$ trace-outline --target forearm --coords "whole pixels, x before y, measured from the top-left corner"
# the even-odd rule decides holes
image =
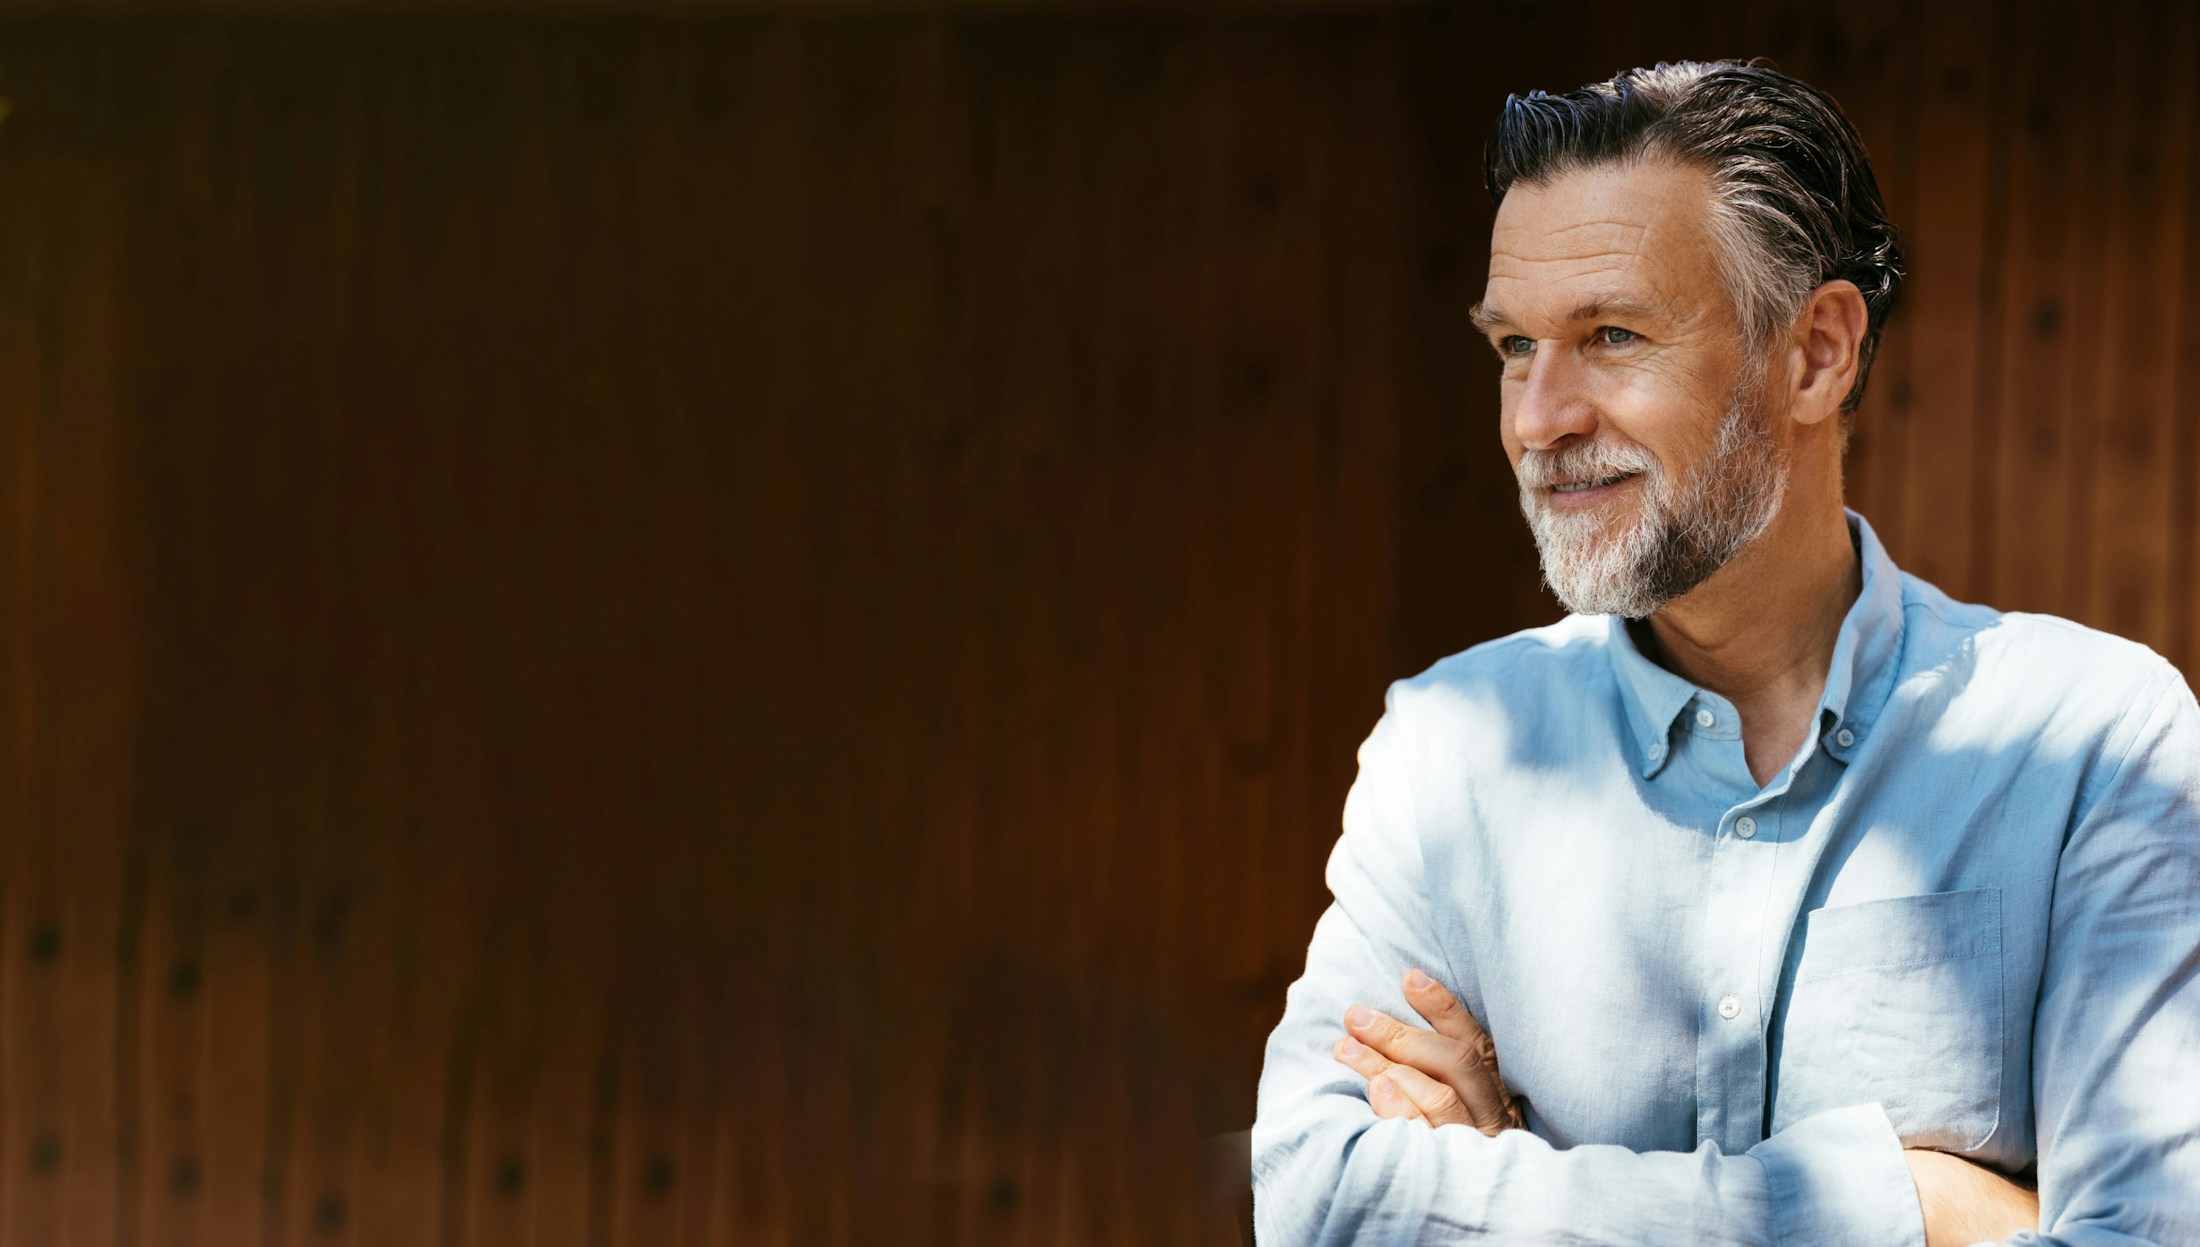
[[[2039,1227],[2038,1194],[1989,1169],[1945,1153],[1914,1148],[1904,1152],[1916,1187],[1924,1224],[1926,1247],[1966,1247],[1984,1241],[1997,1242],[2022,1230]]]
[[[1272,1244],[1416,1243],[1436,1234],[1446,1238],[1619,1244],[1796,1245],[1818,1243],[1919,1244],[1925,1240],[1901,1151],[1883,1114],[1874,1106],[1838,1110],[1798,1123],[1744,1155],[1724,1155],[1708,1143],[1693,1152],[1635,1152],[1617,1146],[1585,1146],[1559,1151],[1528,1131],[1507,1131],[1493,1139],[1461,1125],[1433,1129],[1409,1120],[1378,1121],[1347,1097],[1323,1095],[1291,1113],[1265,1113],[1253,1140],[1258,1240]]]

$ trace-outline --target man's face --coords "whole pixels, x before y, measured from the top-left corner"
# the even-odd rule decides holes
[[[1710,183],[1701,172],[1664,161],[1572,171],[1540,186],[1514,186],[1497,211],[1487,292],[1475,316],[1502,360],[1502,439],[1521,486],[1521,504],[1537,539],[1547,581],[1569,610],[1641,618],[1697,586],[1760,534],[1776,513],[1787,481],[1788,463],[1763,406],[1763,369],[1749,355],[1716,264],[1718,252],[1707,229]]]

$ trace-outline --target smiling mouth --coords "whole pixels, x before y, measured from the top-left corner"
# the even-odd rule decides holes
[[[1571,494],[1618,484],[1634,477],[1636,473],[1628,473],[1598,479],[1560,484],[1552,487],[1552,492],[1559,494]]]

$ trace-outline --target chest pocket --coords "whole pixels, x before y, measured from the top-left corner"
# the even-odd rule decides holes
[[[1774,1130],[1821,1110],[1876,1101],[1883,1106],[1904,1146],[1966,1152],[1985,1143],[1999,1124],[2003,1062],[2003,1003],[2000,890],[1990,888],[1874,901],[1822,909],[1808,915],[1803,948],[1782,1027]]]

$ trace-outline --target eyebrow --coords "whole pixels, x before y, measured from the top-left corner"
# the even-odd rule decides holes
[[[1626,318],[1647,318],[1657,314],[1657,306],[1640,300],[1618,296],[1595,298],[1574,308],[1566,318],[1568,323],[1595,320],[1610,316]],[[1509,315],[1487,302],[1478,302],[1470,311],[1470,321],[1479,332],[1487,334],[1497,327],[1512,324]]]

